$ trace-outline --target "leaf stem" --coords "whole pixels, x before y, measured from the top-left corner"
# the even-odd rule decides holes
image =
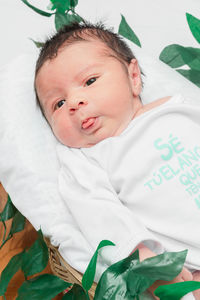
[[[75,12],[75,15],[81,18],[82,22],[86,21],[83,19],[85,18],[82,18],[79,14]]]

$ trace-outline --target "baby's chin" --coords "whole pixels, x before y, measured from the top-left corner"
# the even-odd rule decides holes
[[[78,141],[59,141],[66,146],[72,148],[76,148],[78,149],[83,148],[89,148],[94,146],[106,139],[112,137],[116,136],[121,134],[122,130],[119,131],[119,132],[116,130],[109,131],[111,130],[104,130],[104,127],[97,131],[99,132],[95,132],[95,134],[91,134],[91,135]]]

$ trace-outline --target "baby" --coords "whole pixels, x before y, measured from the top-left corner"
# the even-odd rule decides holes
[[[87,23],[81,25],[76,23],[62,29],[44,44],[37,62],[35,76],[35,89],[38,103],[53,132],[62,145],[57,151],[63,166],[59,178],[60,189],[74,218],[91,245],[95,248],[102,239],[112,240],[116,245],[115,250],[103,250],[106,258],[111,257],[109,264],[125,257],[138,247],[141,259],[153,256],[163,251],[176,251],[188,249],[186,264],[182,271],[172,282],[191,280],[200,280],[199,272],[200,268],[200,228],[199,224],[200,208],[200,181],[198,182],[200,175],[200,141],[200,106],[191,105],[180,96],[168,97],[143,105],[140,98],[142,88],[141,73],[138,63],[131,50],[118,35],[104,28],[102,24],[94,25]],[[195,292],[196,299],[200,299],[199,292]]]

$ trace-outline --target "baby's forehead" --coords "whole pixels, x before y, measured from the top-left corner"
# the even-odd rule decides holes
[[[116,53],[103,41],[99,38],[97,37],[93,37],[83,36],[81,40],[77,41],[78,40],[67,41],[61,46],[58,52],[58,54],[64,50],[72,46],[72,47],[77,45],[80,49],[85,47],[83,46],[87,44],[89,44],[90,49],[92,49],[93,48],[98,50],[99,56],[111,56],[115,55],[116,57]]]
[[[44,75],[49,73],[53,75],[54,73],[59,72],[59,74],[66,73],[69,68],[73,65],[73,69],[71,68],[71,74],[76,72],[78,66],[78,70],[82,69],[87,71],[92,67],[103,66],[106,62],[106,58],[108,59],[111,57],[116,56],[113,52],[102,40],[95,38],[89,38],[69,43],[63,44],[60,48],[55,56],[46,60],[41,67],[37,74],[35,82],[37,87],[39,82],[43,79]],[[64,68],[63,65],[68,66],[68,68]]]

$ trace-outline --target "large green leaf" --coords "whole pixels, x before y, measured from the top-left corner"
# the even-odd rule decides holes
[[[26,0],[20,0],[33,10],[37,13],[43,16],[49,17],[53,14],[51,13],[49,13],[39,9],[32,5]]]
[[[91,260],[90,261],[88,266],[83,276],[82,281],[83,288],[87,291],[90,289],[93,283],[95,275],[96,269],[97,259],[99,250],[103,247],[108,246],[114,246],[115,244],[108,240],[102,240],[99,244]]]
[[[186,282],[182,282],[166,285],[160,286],[155,290],[154,294],[160,298],[160,300],[179,300],[185,295],[188,293],[200,288],[200,282],[194,281],[184,281]]]
[[[39,230],[38,233],[38,238],[30,248],[24,255],[23,257],[22,270],[24,273],[25,277],[33,275],[40,272],[47,266],[48,260],[48,249],[46,244],[44,241],[43,236],[41,230]]]
[[[112,265],[108,268],[105,271],[102,275],[97,286],[95,294],[94,300],[103,300],[101,299],[108,300],[122,299],[127,300],[133,300],[133,298],[127,288],[127,283],[128,275],[133,265],[139,264],[139,254],[138,250],[133,253],[133,254],[122,260]]]
[[[64,25],[68,25],[73,22],[80,22],[82,20],[79,15],[73,14],[69,14],[69,13],[67,14],[56,12],[55,17],[55,26],[57,31],[63,27]]]
[[[12,278],[15,274],[21,267],[22,261],[22,259],[24,252],[22,252],[12,257],[11,259],[4,270],[2,271],[0,279],[0,295],[3,296],[3,295],[6,291],[9,283]]]
[[[176,277],[181,271],[187,254],[187,250],[179,252],[166,252],[160,255],[146,259],[139,264],[133,266],[127,280],[127,285],[130,292],[132,296],[136,296],[140,294],[150,287],[156,280],[162,280],[169,281]]]
[[[17,210],[13,204],[12,204],[10,196],[8,195],[7,201],[3,211],[2,212],[1,214],[0,212],[0,221],[6,221],[12,218],[13,218],[17,211]]]
[[[117,263],[111,266],[103,273],[97,286],[95,295],[94,300],[113,300],[118,298],[121,299],[129,300],[139,296],[147,289],[157,280],[165,280],[170,281],[179,274],[182,269],[185,259],[187,251],[177,252],[167,252],[163,254],[147,259],[139,263],[139,255],[137,250],[132,255]]]
[[[73,284],[69,283],[68,283],[56,276],[51,274],[44,274],[39,276],[38,276],[24,282],[18,291],[18,296],[16,300],[50,300],[58,294],[63,291],[67,288]]]
[[[194,69],[199,70],[200,70],[200,49],[196,48],[188,47],[184,47],[176,44],[172,44],[164,48],[160,55],[160,60],[167,64],[173,68],[181,67],[182,66],[187,64],[189,66]]]
[[[86,293],[82,287],[80,285],[74,284],[72,289],[68,292],[62,297],[62,300],[88,300],[87,294]]]
[[[186,13],[187,21],[190,29],[194,37],[197,41],[199,44],[200,42],[200,20],[191,15],[192,14]]]
[[[137,46],[141,47],[141,44],[138,38],[134,32],[128,24],[124,16],[122,15],[121,14],[121,18],[120,27],[119,25],[118,33],[120,34],[137,45]]]
[[[200,71],[189,69],[190,70],[180,69],[175,70],[178,72],[182,75],[188,79],[192,82],[199,87],[200,87]]]

